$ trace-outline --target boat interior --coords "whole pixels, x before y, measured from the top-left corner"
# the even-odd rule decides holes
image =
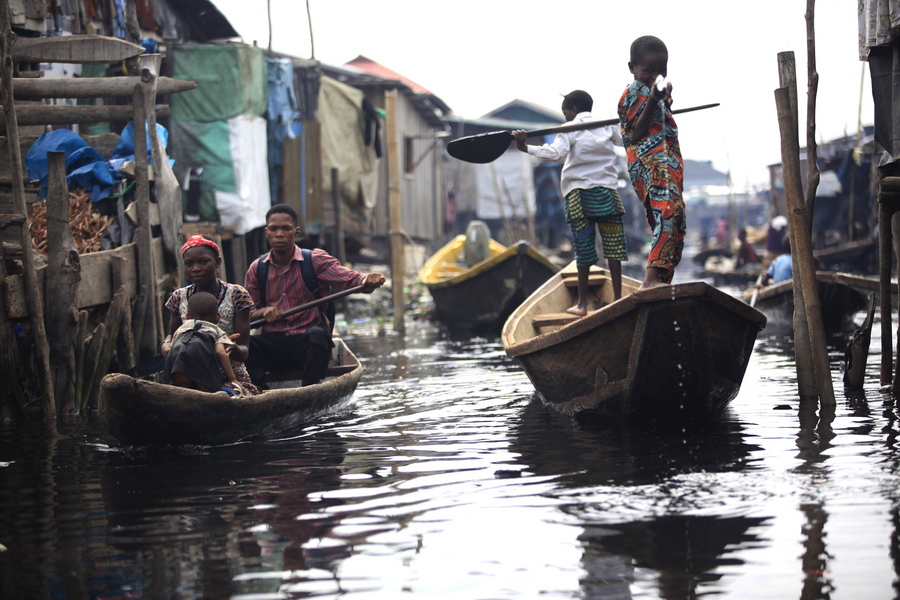
[[[557,330],[581,318],[566,312],[568,308],[576,304],[578,293],[578,274],[573,264],[560,271],[559,277],[546,284],[553,287],[540,290],[525,302],[531,305],[524,308],[520,321],[514,327],[514,338],[519,341]],[[588,304],[588,315],[612,303],[614,299],[611,277],[608,270],[592,267],[589,277]],[[641,283],[623,276],[623,295],[627,295],[635,291]]]

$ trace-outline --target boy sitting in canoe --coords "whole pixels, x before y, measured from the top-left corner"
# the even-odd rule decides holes
[[[195,292],[188,301],[187,312],[187,319],[174,333],[171,348],[166,358],[164,373],[164,383],[207,392],[223,391],[241,395],[245,393],[243,388],[236,378],[226,346],[234,345],[234,341],[216,324],[219,320],[217,297],[207,292]],[[224,372],[231,389],[222,386],[222,372]]]

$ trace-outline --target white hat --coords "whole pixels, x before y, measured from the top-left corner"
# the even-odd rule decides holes
[[[787,226],[788,222],[785,216],[780,215],[775,217],[772,221],[772,225],[776,230],[780,230]]]

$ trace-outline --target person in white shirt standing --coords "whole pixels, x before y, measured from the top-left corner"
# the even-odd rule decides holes
[[[600,232],[604,257],[609,265],[615,300],[621,299],[621,262],[627,260],[627,242],[623,226],[624,208],[617,191],[618,184],[617,159],[613,145],[624,146],[619,127],[614,125],[558,134],[552,143],[538,146],[526,144],[526,131],[512,131],[518,149],[540,159],[555,162],[564,161],[560,181],[561,191],[566,203],[565,210],[566,220],[571,226],[578,277],[578,302],[566,311],[582,317],[587,314],[588,283],[590,266],[597,262],[595,225]],[[576,90],[564,96],[562,111],[567,122],[579,123],[594,120],[590,112],[593,105],[592,97],[584,90]]]

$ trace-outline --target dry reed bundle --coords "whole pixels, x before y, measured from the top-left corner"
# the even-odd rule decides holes
[[[76,250],[80,255],[101,250],[100,241],[105,232],[107,226],[114,220],[113,216],[103,215],[95,210],[90,197],[90,193],[80,188],[72,188],[69,192],[69,222]],[[41,256],[47,258],[47,239],[46,200],[41,200],[32,204],[29,219],[31,236],[36,250]]]

